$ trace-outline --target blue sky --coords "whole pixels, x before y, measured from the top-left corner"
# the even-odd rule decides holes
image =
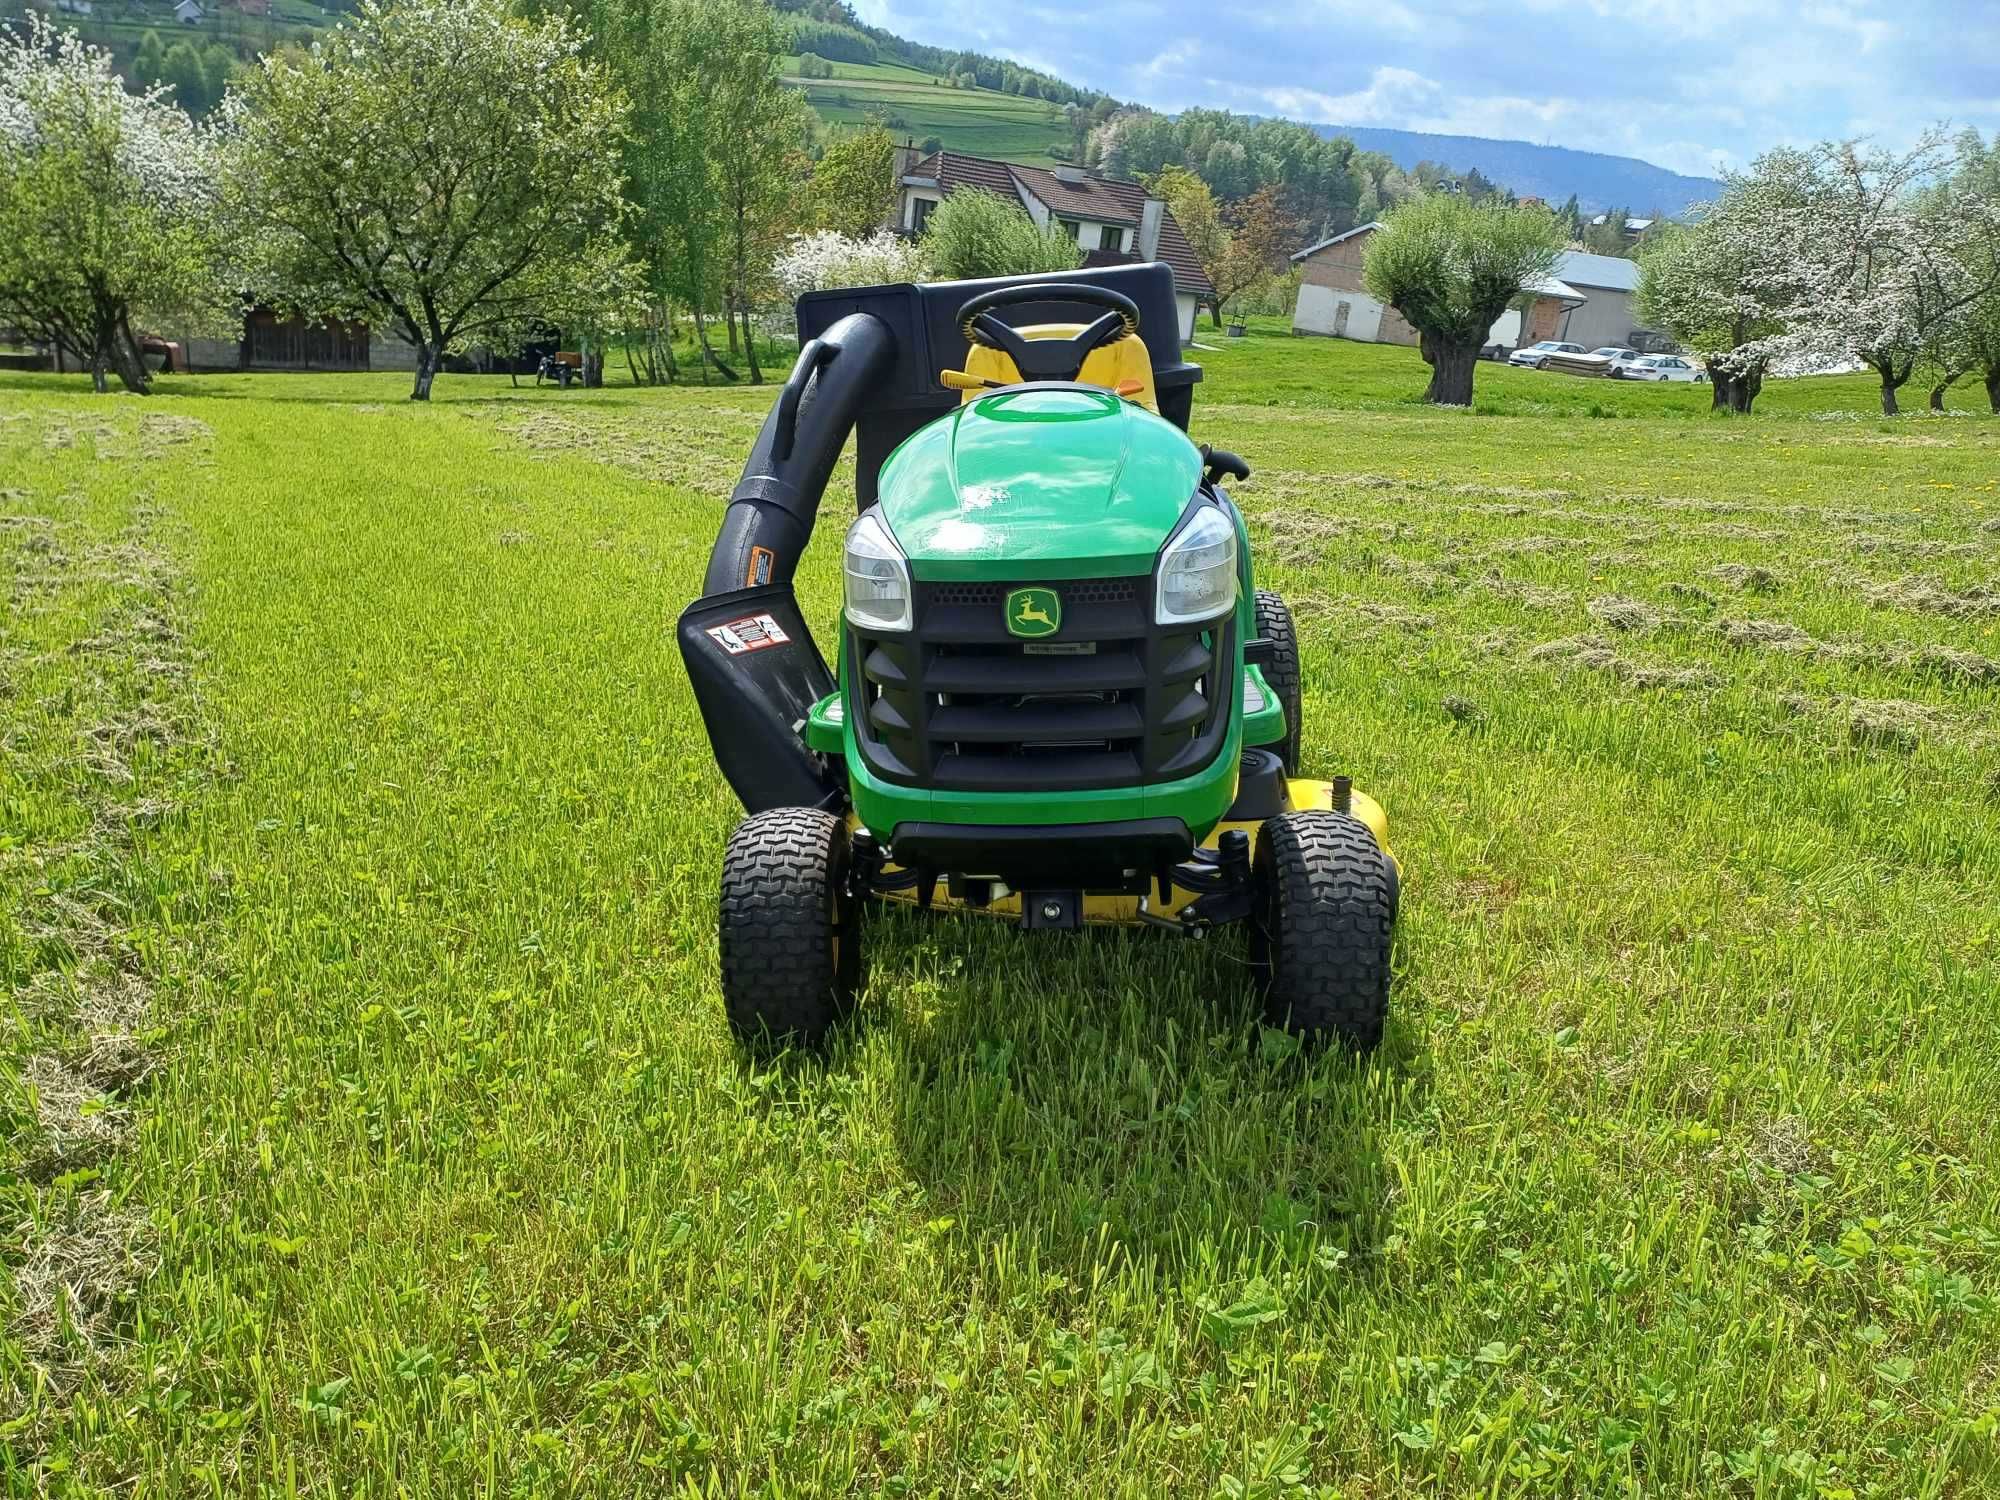
[[[1635,156],[1693,175],[1744,164],[1766,146],[1861,134],[1894,146],[1940,119],[2000,131],[2000,0],[1365,0],[1256,0],[1237,6],[1222,0],[1002,0],[986,7],[959,0],[851,0],[865,20],[920,42],[988,51],[1165,111],[1197,104],[1313,121],[1504,137]]]

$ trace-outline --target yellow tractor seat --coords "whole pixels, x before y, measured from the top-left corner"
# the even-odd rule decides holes
[[[1099,346],[1086,357],[1078,378],[1079,382],[1111,390],[1157,414],[1159,410],[1148,349],[1142,337],[1128,335],[1108,344]],[[965,374],[978,380],[1003,385],[1021,384],[1022,377],[1014,361],[1006,352],[975,343],[970,346],[963,366]],[[1049,323],[1017,327],[1016,332],[1025,339],[1074,339],[1088,326],[1080,323]],[[962,404],[976,398],[990,387],[979,385],[964,390]]]

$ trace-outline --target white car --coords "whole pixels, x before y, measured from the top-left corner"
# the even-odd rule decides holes
[[[1607,346],[1591,351],[1591,357],[1605,361],[1607,365],[1605,372],[1610,378],[1621,378],[1642,357],[1638,351],[1627,347]]]
[[[1540,369],[1551,354],[1568,354],[1579,355],[1585,352],[1580,344],[1545,340],[1528,347],[1515,350],[1509,357],[1510,364],[1522,367]]]
[[[1645,355],[1637,359],[1621,371],[1622,378],[1633,380],[1663,382],[1705,382],[1707,377],[1704,370],[1681,356],[1673,355]]]

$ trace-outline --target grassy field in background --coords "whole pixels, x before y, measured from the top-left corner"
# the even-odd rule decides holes
[[[171,377],[154,399],[92,398],[78,379],[0,376],[0,723],[0,1109],[10,1146],[0,1184],[0,1493],[164,1495],[1290,1495],[1974,1496],[2000,1489],[2000,1176],[2000,421],[1970,413],[1883,421],[1860,378],[1775,384],[1748,421],[1709,416],[1705,389],[1618,386],[1482,366],[1476,412],[1427,411],[1410,352],[1257,334],[1201,357],[1194,436],[1242,451],[1260,580],[1287,593],[1302,622],[1308,768],[1348,774],[1386,804],[1405,879],[1390,1037],[1374,1058],[1302,1057],[1255,1025],[1236,939],[1194,946],[1152,932],[1051,938],[900,912],[870,928],[871,989],[831,1056],[760,1067],[729,1044],[715,988],[718,859],[738,810],[713,769],[671,639],[770,391],[510,388],[505,379],[441,376],[433,406],[408,406],[405,375]],[[810,616],[832,619],[839,498],[800,577]]]
[[[785,63],[786,81],[802,89],[819,117],[829,125],[854,125],[876,118],[888,122],[899,140],[905,137],[921,142],[934,135],[949,150],[1007,160],[1048,165],[1051,146],[1069,146],[1072,137],[1058,104],[980,88],[962,89],[938,85],[930,74],[899,64],[833,62],[831,79],[796,78],[796,58]]]

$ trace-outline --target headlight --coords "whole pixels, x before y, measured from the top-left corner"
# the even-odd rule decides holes
[[[873,510],[860,516],[847,531],[843,559],[845,614],[850,623],[864,629],[907,631],[913,626],[912,590],[906,561],[891,533]]]
[[[1206,621],[1227,612],[1236,603],[1237,545],[1235,530],[1224,513],[1215,506],[1205,507],[1163,550],[1157,570],[1156,622],[1163,625]]]

